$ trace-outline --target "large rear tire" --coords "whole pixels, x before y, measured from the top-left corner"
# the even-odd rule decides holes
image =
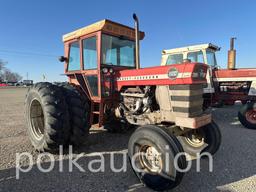
[[[174,188],[179,185],[183,177],[184,173],[177,170],[174,164],[175,159],[176,155],[183,152],[182,147],[176,137],[172,135],[167,134],[164,130],[156,126],[151,125],[147,125],[139,128],[133,133],[129,141],[128,148],[128,152],[131,164],[134,171],[138,178],[148,187],[152,189],[157,191],[161,191],[170,189]],[[184,154],[181,154],[177,161],[178,167],[182,170],[186,168],[186,158]],[[166,157],[169,156],[169,158]]]
[[[238,113],[238,118],[242,125],[247,128],[250,129],[256,129],[256,102],[250,102],[246,104],[242,106],[242,107]]]
[[[198,155],[204,152],[207,152],[213,155],[217,152],[221,144],[221,138],[222,138],[220,130],[218,126],[215,122],[212,122],[212,123],[205,126],[201,128],[194,130],[192,130],[181,136],[177,137],[183,147],[184,151],[194,158]]]
[[[70,131],[70,135],[69,144],[72,145],[78,146],[83,144],[86,140],[86,139],[89,134],[89,130],[91,126],[89,122],[90,108],[89,101],[87,97],[81,95],[81,94],[74,85],[66,83],[60,83],[62,84],[57,84],[62,90],[67,102],[70,124],[71,128]]]
[[[33,84],[28,91],[25,101],[25,115],[26,121],[28,128],[28,135],[30,139],[32,144],[36,150],[41,151],[49,150],[47,151],[58,150],[59,145],[66,145],[68,141],[70,125],[69,127],[69,116],[67,106],[65,98],[62,93],[61,89],[57,86],[47,82]]]

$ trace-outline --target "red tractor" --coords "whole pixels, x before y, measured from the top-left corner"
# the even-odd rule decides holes
[[[236,51],[234,48],[234,42],[235,38],[231,38],[230,43],[230,49],[228,53],[228,64],[227,69],[221,69],[218,67],[215,52],[220,50],[220,48],[210,43],[190,46],[185,47],[166,50],[162,51],[162,59],[161,66],[170,65],[180,63],[182,63],[184,59],[194,62],[198,62],[208,64],[209,66],[207,74],[207,82],[208,86],[204,90],[204,100],[205,106],[217,106],[219,107],[224,104],[229,105],[233,105],[237,101],[241,101],[242,104],[244,104],[238,113],[238,119],[240,120],[241,124],[248,128],[252,129],[256,129],[256,68],[236,68]]]
[[[139,179],[149,187],[156,190],[164,190],[176,187],[181,181],[184,173],[179,170],[186,168],[186,157],[182,154],[177,162],[180,169],[175,169],[175,157],[184,151],[195,157],[197,153],[208,152],[213,155],[220,148],[221,136],[218,126],[212,121],[211,114],[203,108],[203,88],[206,82],[207,65],[196,63],[185,63],[169,66],[159,66],[140,69],[139,54],[139,40],[144,39],[144,33],[139,31],[138,18],[134,14],[135,24],[135,29],[107,20],[103,20],[63,36],[65,51],[65,56],[60,57],[60,61],[65,62],[65,73],[68,78],[68,84],[52,84],[47,82],[37,83],[30,88],[26,97],[26,116],[29,136],[33,146],[39,151],[50,150],[57,150],[59,145],[81,145],[89,134],[89,128],[93,126],[102,127],[112,132],[125,130],[133,124],[136,128],[129,140],[128,153],[134,170]],[[190,143],[182,146],[181,142]]]

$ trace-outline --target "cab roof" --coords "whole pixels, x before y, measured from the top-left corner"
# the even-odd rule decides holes
[[[105,19],[95,23],[79,29],[69,33],[63,35],[63,42],[64,42],[79,38],[79,37],[92,33],[99,31],[107,32],[112,33],[119,36],[124,36],[133,39],[135,39],[135,29],[130,27]],[[145,33],[140,31],[140,40],[144,39]]]
[[[176,48],[172,49],[164,50],[162,52],[163,55],[167,54],[178,53],[192,51],[200,50],[205,49],[211,49],[215,51],[219,51],[220,49],[221,48],[211,43],[206,43],[208,44],[201,44],[195,45],[184,47]]]

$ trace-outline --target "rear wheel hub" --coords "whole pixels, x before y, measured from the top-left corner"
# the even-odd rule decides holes
[[[40,102],[36,99],[33,99],[30,106],[30,120],[32,131],[33,134],[35,139],[40,140],[44,135],[44,115],[42,107]]]

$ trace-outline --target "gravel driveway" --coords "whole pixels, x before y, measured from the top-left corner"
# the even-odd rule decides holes
[[[87,142],[79,151],[74,151],[74,154],[84,153],[78,162],[81,166],[85,168],[85,172],[81,172],[76,167],[71,173],[67,168],[68,162],[68,155],[64,155],[63,168],[63,172],[59,172],[59,156],[55,154],[55,168],[49,173],[40,173],[34,161],[38,158],[38,153],[34,151],[26,135],[26,128],[23,115],[23,103],[26,92],[26,88],[2,88],[0,91],[0,192],[13,191],[134,191],[138,192],[150,190],[142,186],[134,175],[129,165],[126,172],[114,173],[110,170],[110,153],[116,154],[115,163],[115,167],[118,168],[122,166],[123,155],[126,151],[130,133],[122,134],[112,134],[108,133],[103,130],[92,130]],[[192,170],[186,174],[182,182],[173,192],[196,192],[200,191],[205,192],[223,191],[230,192],[251,192],[256,191],[256,130],[249,130],[241,126],[236,117],[239,106],[233,106],[220,109],[214,109],[214,119],[220,127],[222,132],[223,140],[220,150],[214,157],[214,163],[213,172],[208,172],[208,161],[202,160],[201,172],[196,172],[195,162],[193,162]],[[27,173],[20,173],[20,179],[16,180],[15,157],[16,153],[21,153],[28,152],[33,154],[33,160],[34,164],[32,170]],[[104,156],[106,164],[105,168],[105,172],[91,173],[86,169],[89,160],[93,158],[95,152],[99,152]],[[49,163],[47,159],[43,159],[43,167],[49,167]],[[27,166],[29,161],[25,160],[20,164]]]

